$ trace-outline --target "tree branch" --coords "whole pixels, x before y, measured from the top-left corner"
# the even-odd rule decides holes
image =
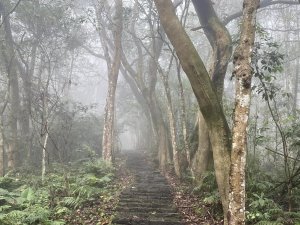
[[[2,26],[5,20],[10,14],[14,12],[19,5],[22,0],[18,0],[18,1],[11,11],[6,15],[4,15],[6,16],[2,15],[3,17],[2,21],[0,25],[0,28]],[[2,5],[0,5],[0,17],[2,13],[1,14],[2,11],[2,7],[1,9]]]
[[[271,0],[262,0],[259,7],[261,9],[269,6],[279,4],[292,5],[296,5],[300,4],[300,0],[296,1],[280,0],[275,1]],[[242,11],[240,11],[228,16],[222,21],[225,26],[233,20],[242,16]],[[204,27],[200,26],[199,26],[194,28],[193,28],[190,30],[194,31],[198,30]]]

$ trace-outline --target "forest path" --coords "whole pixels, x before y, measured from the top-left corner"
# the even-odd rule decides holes
[[[169,186],[164,176],[161,175],[159,170],[155,169],[147,159],[146,155],[141,152],[133,151],[126,153],[128,157],[127,156],[126,166],[134,176],[134,183],[131,185],[121,193],[120,200],[116,209],[116,217],[113,221],[113,224],[134,225],[185,225],[181,221],[181,217],[173,203],[173,197]]]

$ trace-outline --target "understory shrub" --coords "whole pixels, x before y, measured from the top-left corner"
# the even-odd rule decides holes
[[[66,224],[63,219],[65,215],[69,215],[80,206],[95,200],[102,200],[106,198],[112,198],[115,190],[112,186],[112,182],[114,178],[114,168],[109,164],[101,160],[95,160],[74,165],[64,166],[58,164],[53,166],[54,169],[46,175],[43,182],[41,177],[34,174],[24,174],[23,179],[21,175],[16,173],[0,178],[0,225],[31,225],[35,224],[56,225]]]

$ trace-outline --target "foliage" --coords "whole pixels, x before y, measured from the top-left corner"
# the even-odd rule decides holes
[[[298,200],[300,195],[297,191],[299,187],[299,154],[298,141],[300,136],[298,132],[300,125],[296,115],[291,115],[289,108],[290,94],[282,91],[282,84],[276,80],[283,71],[283,62],[284,56],[281,52],[279,44],[274,41],[267,32],[259,27],[257,31],[259,42],[256,43],[253,56],[253,69],[255,80],[253,88],[258,96],[265,100],[272,123],[265,116],[261,116],[262,112],[257,111],[255,115],[254,123],[250,129],[251,133],[255,134],[253,138],[253,154],[250,153],[248,157],[247,174],[247,221],[251,224],[295,224],[299,219],[297,212],[287,212],[288,210],[292,211],[299,207]],[[273,141],[276,134],[276,142]],[[264,119],[262,122],[259,117]],[[268,150],[266,152],[259,150]]]
[[[193,192],[196,194],[200,195],[202,201],[205,206],[210,208],[211,213],[213,213],[214,217],[219,218],[217,217],[222,217],[222,207],[220,198],[218,190],[215,176],[214,172],[210,171],[206,172],[203,179],[203,183],[199,186],[195,188],[194,188]]]
[[[273,218],[271,217],[276,217],[281,214],[283,213],[282,209],[271,199],[265,196],[266,195],[262,192],[263,193],[257,194],[253,193],[251,197],[248,199],[249,205],[248,210],[250,210],[246,212],[246,216],[248,221],[255,221],[270,220]]]
[[[16,179],[17,174],[13,174],[0,179],[0,224],[7,225],[23,225],[36,224],[57,225],[66,224],[62,219],[71,214],[76,209],[81,206],[98,199],[104,202],[111,198],[116,189],[112,182],[114,178],[114,168],[109,164],[101,160],[97,160],[83,163],[71,165],[67,168],[56,164],[53,171],[48,173],[43,183],[40,177],[32,174],[28,175],[24,174],[24,179]]]
[[[274,84],[274,80],[276,80],[276,74],[283,72],[283,63],[284,55],[280,51],[280,45],[276,42],[272,40],[266,32],[259,28],[259,36],[261,40],[255,43],[255,47],[254,49],[252,58],[253,62],[254,76],[259,79],[259,83],[253,86],[252,89],[255,89],[257,93],[262,95],[262,98],[266,100],[270,99],[271,101],[275,97],[279,90],[279,87]]]

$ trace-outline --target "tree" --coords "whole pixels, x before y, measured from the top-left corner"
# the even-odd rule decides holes
[[[155,0],[155,2],[160,18],[161,23],[168,37],[175,49],[183,69],[189,78],[193,90],[198,102],[200,110],[205,120],[208,127],[211,142],[214,156],[214,162],[219,192],[222,200],[223,210],[226,216],[228,205],[228,196],[229,176],[230,154],[229,156],[230,146],[230,131],[215,89],[212,84],[208,73],[203,63],[191,41],[183,28],[174,11],[174,8],[171,1]]]
[[[244,1],[244,14],[242,26],[241,43],[235,53],[235,73],[237,77],[237,87],[235,117],[234,125],[233,148],[231,159],[229,159],[230,143],[230,132],[226,121],[224,117],[223,111],[217,96],[217,91],[210,82],[208,73],[202,61],[174,12],[171,2],[167,1],[155,0],[162,24],[168,37],[175,49],[182,66],[190,81],[202,114],[207,124],[213,151],[216,174],[219,190],[222,200],[224,214],[226,219],[228,204],[230,208],[228,219],[230,224],[235,224],[236,219],[242,219],[236,224],[244,224],[244,216],[239,215],[237,211],[231,211],[236,208],[236,204],[245,204],[244,198],[241,195],[245,194],[238,189],[234,190],[238,185],[245,188],[243,176],[245,167],[245,161],[246,141],[246,130],[250,105],[251,81],[252,74],[251,65],[251,51],[254,42],[256,10],[260,1],[248,2]],[[230,200],[228,203],[228,192],[229,172],[228,167],[231,160],[230,181],[231,192],[230,193]],[[226,71],[228,59],[221,68]],[[239,213],[243,213],[243,208],[239,207]],[[241,158],[237,158],[237,151],[238,153]],[[239,173],[233,173],[238,169]],[[215,49],[220,50],[217,46]],[[235,198],[239,195],[239,199]],[[213,35],[213,32],[208,35]],[[223,36],[228,38],[228,35]]]
[[[119,71],[121,63],[121,57],[122,49],[121,51],[122,29],[122,0],[115,0],[115,14],[113,20],[113,25],[114,51],[114,55],[110,63],[110,58],[107,46],[102,46],[105,48],[107,65],[108,71],[108,92],[105,109],[104,124],[102,144],[103,152],[103,158],[108,161],[113,161],[114,135],[114,130],[115,94],[116,90]],[[104,44],[103,40],[101,44]]]
[[[256,14],[260,0],[244,0],[243,7],[243,14],[240,37],[238,45],[234,53],[234,69],[233,74],[235,77],[236,83],[235,100],[234,123],[233,127],[232,146],[231,157],[230,178],[229,207],[227,216],[229,224],[235,225],[238,224],[245,224],[245,188],[246,184],[245,179],[246,154],[247,150],[247,134],[246,130],[247,128],[250,108],[251,90],[251,83],[253,72],[251,62],[255,36]]]
[[[18,151],[18,124],[20,113],[20,107],[19,84],[17,70],[17,65],[16,54],[14,46],[14,42],[11,29],[10,18],[9,14],[6,9],[4,4],[0,1],[0,13],[3,17],[5,42],[4,48],[6,49],[2,51],[5,61],[6,67],[9,83],[9,101],[11,109],[10,112],[10,118],[9,122],[10,128],[10,137],[8,151],[8,167],[10,170],[15,169],[17,163]]]
[[[228,64],[230,60],[232,53],[232,42],[231,37],[227,29],[217,15],[213,7],[211,0],[207,0],[199,1],[193,0],[192,2],[196,11],[198,17],[204,32],[211,46],[212,50],[212,59],[210,63],[209,73],[213,84],[217,91],[217,95],[221,104],[222,104],[224,84],[224,80],[227,69]],[[199,125],[197,130],[198,136],[198,148],[197,148],[193,158],[192,170],[196,178],[197,182],[201,184],[204,174],[209,166],[212,162],[212,153],[207,126],[206,123],[199,111],[198,121]]]

